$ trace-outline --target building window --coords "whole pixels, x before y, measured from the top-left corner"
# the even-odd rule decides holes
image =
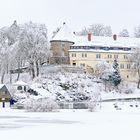
[[[120,64],[120,69],[124,69],[124,64]]]
[[[124,54],[124,59],[128,59],[129,58],[125,55]]]
[[[82,57],[87,57],[87,54],[86,53],[82,53]]]
[[[127,80],[129,77],[129,75],[127,75]]]
[[[5,95],[8,94],[7,90],[6,92],[5,90]]]
[[[72,63],[73,66],[76,66],[76,63]]]
[[[22,90],[22,86],[18,86],[17,89],[18,90]]]
[[[114,58],[117,59],[118,59],[118,55],[114,55]]]
[[[108,58],[112,58],[112,54],[111,56],[109,53]]]
[[[72,57],[76,57],[76,53],[72,53]]]
[[[129,64],[127,64],[127,69],[130,69],[131,65]]]
[[[96,54],[96,58],[101,58],[101,54]]]
[[[64,48],[65,47],[65,43],[63,43],[60,45]]]
[[[134,63],[133,68],[136,69],[137,67],[136,63],[135,65]]]

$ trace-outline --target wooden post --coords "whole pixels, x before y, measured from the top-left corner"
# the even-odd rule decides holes
[[[5,98],[2,98],[2,107],[5,108]]]

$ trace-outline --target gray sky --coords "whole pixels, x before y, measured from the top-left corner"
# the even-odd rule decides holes
[[[70,28],[74,31],[80,30],[80,29],[85,27],[94,23],[102,23],[106,25],[111,25],[114,33],[118,33],[122,28],[128,28],[128,30],[132,31],[135,26],[140,25],[140,15],[139,17],[140,9],[140,0],[0,0],[0,27],[10,25],[12,24],[15,19],[19,24],[24,23],[30,21],[41,23],[45,23],[48,28],[49,32],[49,33],[56,29],[57,27],[61,26],[64,21],[65,21]]]

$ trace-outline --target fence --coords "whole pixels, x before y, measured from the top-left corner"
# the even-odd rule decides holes
[[[61,110],[62,109],[88,109],[89,108],[89,104],[90,106],[92,103],[93,107],[101,104],[98,102],[58,102],[58,104]]]

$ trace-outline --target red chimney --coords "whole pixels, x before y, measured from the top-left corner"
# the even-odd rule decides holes
[[[88,33],[88,41],[91,41],[91,38],[92,34],[90,33]]]
[[[117,35],[115,33],[113,36],[114,41],[118,40],[117,39]]]

